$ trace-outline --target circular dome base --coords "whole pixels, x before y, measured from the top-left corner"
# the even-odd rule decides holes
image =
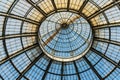
[[[40,26],[39,33],[39,42],[40,46],[46,55],[51,58],[55,60],[60,61],[66,62],[71,61],[78,59],[82,57],[87,53],[91,46],[92,42],[92,30],[88,22],[82,17],[77,14],[69,12],[61,12],[53,14],[47,18],[46,19]]]

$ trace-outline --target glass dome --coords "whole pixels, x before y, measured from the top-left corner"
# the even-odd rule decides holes
[[[65,62],[72,61],[80,58],[84,56],[89,50],[91,46],[92,42],[92,30],[88,22],[82,17],[77,14],[69,12],[60,12],[58,13],[52,14],[52,15],[48,17],[45,21],[43,21],[40,27],[38,35],[39,35],[39,42],[40,46],[46,55],[55,60]]]
[[[120,0],[0,0],[0,80],[119,80],[120,78]]]

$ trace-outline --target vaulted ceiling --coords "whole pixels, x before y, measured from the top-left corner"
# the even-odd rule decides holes
[[[119,80],[120,78],[120,0],[0,0],[0,80]]]

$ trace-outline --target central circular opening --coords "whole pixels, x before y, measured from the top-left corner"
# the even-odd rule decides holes
[[[67,29],[68,28],[68,24],[66,23],[62,23],[64,24],[61,24],[62,29]]]
[[[39,34],[39,44],[44,53],[49,57],[55,60],[60,61],[66,62],[75,60],[80,58],[84,56],[89,50],[91,46],[92,42],[92,30],[88,22],[81,16],[77,14],[69,12],[58,12],[60,13],[55,13],[50,16],[44,20],[40,26],[38,36]]]

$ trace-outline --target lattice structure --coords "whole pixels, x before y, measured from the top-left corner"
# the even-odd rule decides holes
[[[120,78],[120,0],[0,0],[0,80],[119,80]],[[48,54],[53,55],[50,57]],[[81,57],[77,57],[81,55]]]

